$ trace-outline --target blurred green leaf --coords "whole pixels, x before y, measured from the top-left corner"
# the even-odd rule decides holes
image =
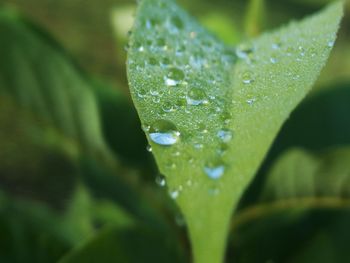
[[[305,95],[315,81],[329,54],[334,43],[342,12],[341,3],[336,4],[305,20],[264,35],[250,43],[241,44],[236,50],[226,46],[209,34],[195,21],[172,1],[145,0],[140,3],[137,13],[128,55],[128,73],[132,96],[151,145],[161,172],[166,175],[170,195],[179,205],[186,219],[191,237],[195,262],[221,262],[230,215],[245,188],[252,178],[277,132],[290,113]]]
[[[245,33],[250,37],[255,37],[259,35],[265,28],[266,11],[265,8],[265,0],[250,0],[248,5],[247,8],[245,20]]]
[[[6,95],[11,97],[24,109],[32,112],[55,127],[62,134],[80,144],[82,148],[91,153],[102,155],[106,158],[110,153],[104,141],[100,127],[97,105],[93,94],[86,81],[72,64],[68,62],[63,52],[59,46],[41,31],[23,20],[13,11],[9,9],[3,9],[0,13],[0,37],[1,41],[0,52],[0,73],[1,85],[0,96]]]
[[[102,131],[108,144],[123,162],[128,164],[141,167],[151,173],[155,173],[154,164],[150,154],[146,151],[147,141],[145,136],[141,129],[141,125],[135,109],[129,99],[119,90],[107,85],[100,81],[95,81],[93,88],[99,108],[101,121]]]
[[[271,148],[258,174],[244,195],[240,202],[240,207],[248,206],[253,203],[258,199],[263,185],[267,175],[267,171],[280,154],[292,147],[300,147],[314,151],[319,151],[338,146],[350,144],[350,103],[350,87],[348,83],[338,84],[333,85],[313,94],[308,98],[292,113],[290,117],[283,126]]]
[[[275,262],[347,262],[350,258],[346,244],[350,239],[350,233],[347,226],[350,214],[350,204],[349,200],[350,192],[350,149],[346,147],[333,150],[321,155],[314,155],[299,149],[290,150],[280,157],[271,170],[257,202],[241,209],[235,218],[232,239],[232,245],[237,254],[232,257],[238,262],[265,262],[269,260]]]
[[[30,114],[17,107],[17,105],[7,98],[0,95],[0,189],[5,190],[11,194],[25,198],[44,202],[48,205],[59,210],[65,208],[74,191],[77,180],[78,167],[73,160],[74,154],[71,145],[45,123],[39,121]],[[59,140],[60,145],[56,144]]]
[[[75,66],[66,53],[49,37],[39,29],[24,20],[17,14],[10,10],[0,10],[0,16],[0,97],[1,103],[0,123],[1,127],[0,138],[1,152],[0,169],[2,173],[0,177],[1,189],[17,194],[21,197],[26,198],[33,196],[35,200],[47,199],[56,202],[60,205],[75,202],[71,198],[77,173],[80,174],[83,181],[100,201],[107,199],[117,203],[133,215],[149,224],[157,225],[162,230],[169,227],[165,221],[162,209],[164,203],[160,200],[156,203],[151,202],[153,194],[147,194],[145,190],[152,187],[143,183],[141,187],[138,169],[120,165],[114,155],[105,142],[105,133],[117,153],[130,150],[124,154],[130,157],[135,152],[145,152],[144,136],[140,131],[134,110],[125,101],[125,97],[104,87],[94,87]],[[91,208],[90,199],[76,206],[74,210],[65,209],[64,214],[73,218],[70,225],[90,231],[94,224],[92,215],[87,211]],[[108,213],[100,216],[99,225],[103,225],[115,216]],[[133,159],[141,163],[145,154],[141,154]],[[5,107],[6,103],[11,103],[10,111]],[[101,129],[100,114],[103,122]],[[129,137],[134,133],[136,137]],[[26,196],[21,193],[27,191]]]
[[[84,237],[79,229],[73,229],[69,228],[67,222],[62,214],[38,203],[26,201],[19,201],[12,197],[10,198],[0,191],[0,262],[20,263],[24,262],[33,263],[38,263],[55,262],[65,253],[69,250],[72,245],[77,241],[74,236],[80,235],[80,238]]]
[[[162,262],[177,263],[187,262],[179,250],[178,245],[174,241],[157,230],[138,226],[140,227],[131,227],[123,230],[114,228],[109,228],[102,231],[95,237],[80,248],[72,252],[63,258],[59,263],[78,263],[82,262],[87,263],[93,263],[97,262],[106,263],[114,262],[133,263],[137,263],[141,262],[146,263]]]
[[[271,150],[270,156],[271,160],[290,147],[297,146],[316,151],[324,149],[328,147],[347,144],[350,144],[350,93],[350,85],[346,83],[338,85],[334,85],[310,97],[294,111],[282,129]]]

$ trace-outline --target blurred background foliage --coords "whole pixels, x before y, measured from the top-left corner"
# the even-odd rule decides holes
[[[147,144],[128,93],[125,65],[128,32],[132,24],[136,3],[129,0],[0,0],[0,262],[190,262],[190,251],[185,224],[180,213],[169,199],[151,155],[146,150]],[[350,6],[347,2],[345,17],[332,55],[312,93],[292,115],[282,129],[259,172],[244,196],[234,218],[227,253],[227,262],[350,262],[350,253],[346,250],[350,240],[350,209],[349,195],[350,157],[348,148],[350,140]],[[255,0],[247,1],[216,0],[178,0],[184,7],[227,44],[234,45],[245,39],[317,11],[331,0]]]

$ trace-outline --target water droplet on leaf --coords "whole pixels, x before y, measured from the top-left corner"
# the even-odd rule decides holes
[[[200,88],[191,88],[188,92],[186,97],[187,103],[188,105],[192,105],[195,106],[203,104],[207,104],[208,102],[207,96],[204,90]]]
[[[159,120],[155,122],[152,125],[149,130],[149,135],[152,141],[157,144],[159,145],[168,146],[172,145],[178,142],[180,135],[180,133],[172,122],[165,120]]]
[[[215,180],[221,178],[225,171],[225,166],[223,162],[219,159],[219,160],[210,161],[205,164],[204,171],[208,177]]]
[[[226,143],[230,141],[232,139],[233,135],[232,131],[227,129],[222,129],[217,132],[217,137],[221,140]]]

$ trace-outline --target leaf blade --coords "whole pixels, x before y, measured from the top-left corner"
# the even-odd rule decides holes
[[[196,262],[222,262],[226,234],[232,209],[237,203],[242,193],[252,178],[283,122],[314,83],[330,52],[342,13],[341,3],[335,4],[319,14],[305,20],[260,37],[251,44],[244,44],[237,48],[238,62],[232,48],[225,46],[208,33],[172,1],[161,1],[145,0],[139,5],[128,54],[128,73],[132,96],[161,172],[166,175],[171,197],[176,200],[183,212],[188,223]],[[281,84],[287,85],[287,89],[281,89]],[[157,140],[162,136],[165,140]]]

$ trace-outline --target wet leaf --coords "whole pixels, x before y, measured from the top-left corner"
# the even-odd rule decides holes
[[[144,0],[139,5],[128,54],[128,73],[132,96],[161,172],[167,177],[167,183],[170,195],[178,203],[187,221],[192,242],[195,262],[221,262],[231,213],[242,193],[252,178],[282,124],[288,117],[290,113],[311,88],[326,60],[334,43],[342,12],[341,4],[334,4],[317,14],[298,23],[292,23],[280,29],[262,36],[250,42],[239,45],[236,49],[226,46],[206,31],[173,1],[153,0]]]

